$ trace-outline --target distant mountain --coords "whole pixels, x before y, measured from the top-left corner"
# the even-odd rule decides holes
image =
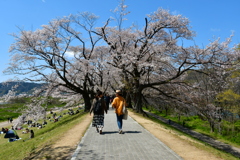
[[[13,86],[18,85],[18,87],[14,90],[17,91],[17,94],[28,93],[26,94],[31,94],[32,90],[33,89],[37,87],[41,87],[43,84],[34,83],[26,82],[7,82],[3,83],[0,83],[0,96],[2,96],[8,93],[8,91],[12,89]]]

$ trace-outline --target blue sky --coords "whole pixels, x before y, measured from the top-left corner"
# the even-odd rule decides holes
[[[233,43],[234,44],[240,43],[240,23],[239,19],[240,15],[240,0],[161,0],[125,0],[125,4],[128,5],[128,9],[131,13],[127,16],[128,20],[125,24],[126,25],[134,23],[143,26],[146,15],[155,11],[160,7],[168,10],[173,14],[180,14],[189,19],[193,30],[198,34],[194,39],[196,44],[200,46],[205,46],[215,37],[219,37],[223,40],[228,37],[234,32]],[[18,33],[18,27],[25,30],[35,30],[42,27],[40,26],[47,23],[53,19],[81,12],[89,11],[99,16],[98,26],[101,26],[110,16],[114,15],[109,11],[115,9],[118,4],[119,0],[41,0],[0,0],[0,23],[1,27],[0,32],[0,52],[1,56],[0,61],[0,82],[2,82],[14,76],[14,75],[9,76],[3,75],[2,71],[6,68],[9,62],[9,55],[8,50],[11,44],[14,43],[14,38],[8,34],[12,33]]]

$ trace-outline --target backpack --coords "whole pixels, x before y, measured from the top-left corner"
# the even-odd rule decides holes
[[[101,101],[99,100],[97,100],[94,107],[94,114],[100,114],[101,112]]]

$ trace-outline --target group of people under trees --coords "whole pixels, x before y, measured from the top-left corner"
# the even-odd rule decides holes
[[[7,133],[8,132],[8,128],[6,128],[2,127],[1,134]]]
[[[14,130],[13,125],[11,129],[6,128],[2,128],[1,134],[5,134],[4,138],[9,138],[9,142],[13,142],[20,139],[16,131],[20,129],[16,128]],[[29,121],[26,121],[26,123],[30,128],[37,127],[39,129],[43,128],[46,124],[47,126],[47,122],[45,119],[42,124],[40,123],[36,123],[31,120],[27,120]],[[30,139],[34,138],[34,133],[33,129],[26,128],[23,132],[22,130],[22,134],[29,134],[29,138],[25,140],[23,140],[24,142]],[[56,117],[56,113],[55,112],[53,119],[54,117],[54,122],[56,122],[55,119],[59,119],[61,117]],[[10,121],[9,118],[8,120]]]
[[[14,128],[10,129],[6,128],[2,128],[1,134],[5,134],[4,138],[8,138],[9,140],[9,142],[13,142],[21,139],[18,135],[16,131],[17,130],[12,129]],[[27,127],[25,132],[24,130],[22,133],[29,134],[29,138],[27,140],[31,139],[34,138],[34,132],[33,130],[29,130]],[[25,141],[26,141],[26,140],[22,140]]]
[[[44,126],[48,124],[46,120],[44,120],[42,124],[38,123],[32,122],[32,120],[29,120],[26,122],[30,128],[35,127],[37,127],[39,129],[43,128]],[[25,131],[22,131],[22,134],[29,134],[29,138],[25,140],[23,140],[24,142],[30,139],[34,138],[34,133],[33,129],[29,130],[27,127]],[[17,136],[9,138],[9,142],[12,142],[19,139],[19,137],[14,129],[13,128],[11,129],[15,132],[13,133]],[[60,117],[61,119],[62,115],[61,115],[57,117],[57,114],[52,112],[51,110],[51,114],[53,114],[53,120],[54,118],[53,122],[57,122]],[[52,121],[50,117],[48,117],[50,122],[51,121]],[[80,112],[79,111],[77,112],[76,113],[76,114]],[[7,134],[7,130],[5,133]]]
[[[19,129],[15,128],[15,130],[12,125],[12,128],[10,130],[7,128],[2,128],[2,129],[1,133],[6,135],[4,136],[7,138],[9,138],[9,142],[12,142],[20,139],[16,131],[14,131]],[[28,120],[27,122],[26,120],[26,124],[31,128],[36,127],[39,129],[43,128],[46,124],[47,126],[47,122],[45,119],[42,124],[33,122],[32,120]],[[26,128],[23,132],[22,130],[22,134],[29,134],[29,138],[25,140],[22,141],[24,141],[34,138],[34,133],[33,129]],[[61,115],[57,117],[57,114],[52,112],[53,116],[54,122],[57,122],[60,117],[62,117]],[[50,117],[49,116],[49,120],[52,121]]]
[[[119,134],[123,134],[123,129],[122,131],[123,123],[123,115],[124,115],[123,111],[123,107],[127,105],[125,99],[123,98],[121,90],[116,90],[116,96],[112,101],[110,95],[106,101],[106,95],[105,98],[102,91],[97,91],[97,94],[94,99],[90,110],[90,116],[92,112],[94,114],[93,116],[92,127],[96,127],[96,131],[100,134],[102,134],[104,125],[104,111],[107,115],[108,112],[110,101],[113,109],[114,107],[115,111],[117,120],[118,130],[119,128]]]

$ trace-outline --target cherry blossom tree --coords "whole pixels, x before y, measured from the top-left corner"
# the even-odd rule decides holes
[[[227,83],[226,78],[227,78],[229,73],[227,72],[215,72],[215,70],[211,69],[210,68],[207,72],[206,68],[204,72],[210,74],[208,75],[200,73],[190,73],[191,77],[192,81],[191,83],[193,87],[187,93],[188,96],[191,102],[192,106],[195,110],[195,115],[197,115],[203,120],[208,122],[211,132],[214,132],[217,127],[220,133],[221,129],[220,127],[223,119],[223,108],[217,102],[217,95],[228,88],[229,84]]]
[[[190,72],[195,72],[208,77],[211,83],[221,81],[219,84],[224,84],[224,76],[230,72],[234,65],[238,65],[239,52],[229,47],[231,41],[231,37],[222,42],[218,39],[212,41],[206,46],[202,48],[196,45],[186,45],[187,42],[193,40],[195,33],[191,28],[189,20],[181,15],[173,15],[168,11],[161,8],[146,17],[144,26],[142,28],[136,25],[128,27],[123,26],[123,22],[127,20],[125,17],[129,14],[127,7],[122,0],[119,6],[114,12],[117,25],[111,25],[112,19],[107,20],[105,25],[94,29],[97,18],[95,15],[87,12],[61,18],[50,21],[48,25],[43,25],[42,28],[35,31],[26,31],[20,28],[20,35],[14,34],[15,41],[10,48],[12,55],[10,66],[6,69],[5,73],[21,75],[25,77],[23,80],[38,82],[43,82],[47,84],[44,91],[47,95],[63,96],[70,106],[74,104],[75,100],[83,97],[85,105],[85,110],[89,110],[91,105],[91,101],[96,90],[99,89],[103,91],[112,92],[112,90],[121,89],[128,95],[127,99],[129,104],[134,104],[133,108],[138,112],[143,112],[142,107],[144,102],[151,97],[158,98],[167,106],[173,106],[179,110],[188,110],[195,105],[194,109],[201,105],[196,106],[197,102],[192,100],[198,96],[189,96],[189,92],[193,95],[199,94],[202,88],[196,84],[185,81]],[[212,89],[204,92],[211,92],[211,100],[204,104],[210,108],[215,95],[217,94],[216,90]]]
[[[33,120],[35,122],[40,121],[38,120],[45,119],[46,117],[47,111],[43,104],[47,103],[46,102],[46,98],[40,98],[42,99],[36,98],[32,98],[32,102],[30,103],[25,105],[26,108],[23,110],[21,115],[15,120],[14,124],[14,128],[20,127],[28,120]]]
[[[7,94],[3,95],[2,98],[4,102],[8,102],[15,98],[16,98],[16,89],[18,86],[19,85],[15,85],[10,89],[12,90],[9,90]]]
[[[94,94],[97,85],[94,83],[98,83],[99,75],[101,78],[102,74],[96,71],[96,64],[100,64],[99,59],[99,54],[104,47],[98,46],[96,45],[102,38],[92,33],[93,27],[98,17],[91,13],[85,12],[50,21],[48,25],[42,25],[42,28],[35,31],[27,31],[20,29],[20,35],[12,34],[15,38],[15,43],[12,44],[10,48],[12,55],[9,67],[4,72],[8,74],[24,75],[24,81],[42,82],[49,84],[45,89],[46,92],[50,92],[55,89],[60,87],[66,94],[67,92],[69,96],[78,94],[83,97],[85,105],[85,110],[89,110],[91,105],[91,99]]]
[[[188,19],[180,15],[172,15],[166,10],[160,8],[155,12],[149,15],[145,20],[145,25],[142,30],[139,27],[131,26],[127,28],[111,27],[110,24],[111,20],[107,21],[106,25],[98,30],[98,33],[110,47],[109,52],[111,54],[112,58],[109,64],[113,67],[119,69],[113,71],[112,75],[117,74],[123,78],[127,78],[124,82],[126,86],[131,86],[130,90],[133,92],[134,108],[137,112],[143,112],[142,107],[142,99],[144,91],[145,90],[150,88],[163,96],[170,98],[174,98],[173,93],[177,91],[166,89],[170,86],[175,86],[172,88],[177,88],[176,86],[182,86],[186,83],[184,77],[186,77],[188,71],[192,71],[208,75],[202,68],[213,68],[216,72],[219,70],[225,70],[236,63],[232,62],[237,60],[239,53],[235,52],[229,46],[231,38],[227,39],[223,42],[218,39],[212,42],[204,48],[200,48],[196,45],[190,46],[179,45],[180,41],[193,39],[195,33],[189,29],[191,29]]]

